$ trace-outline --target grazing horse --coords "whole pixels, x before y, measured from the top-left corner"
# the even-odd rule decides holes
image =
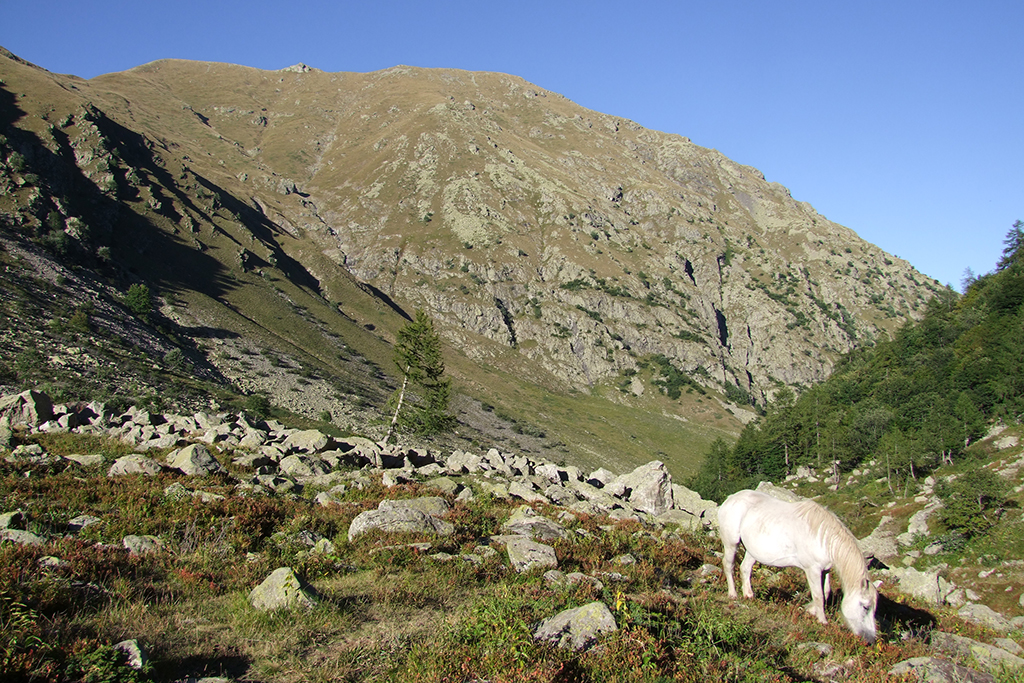
[[[720,532],[724,547],[724,566],[730,598],[737,598],[733,574],[737,545],[742,541],[746,552],[741,565],[742,589],[745,598],[752,598],[751,573],[755,561],[777,567],[797,566],[804,570],[813,597],[808,609],[822,624],[826,623],[824,603],[830,592],[829,571],[834,567],[843,586],[842,614],[849,629],[870,644],[876,640],[875,613],[878,593],[869,579],[866,563],[854,536],[835,515],[813,501],[788,503],[758,491],[744,490],[729,496],[721,505],[718,512]]]

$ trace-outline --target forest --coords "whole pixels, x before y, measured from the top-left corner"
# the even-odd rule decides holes
[[[851,351],[841,359],[829,379],[797,395],[788,388],[779,388],[763,415],[746,427],[733,447],[721,439],[711,445],[699,473],[690,483],[703,497],[720,501],[736,490],[754,487],[761,480],[779,481],[803,465],[836,478],[870,460],[885,470],[888,487],[893,494],[902,493],[915,481],[938,467],[964,459],[967,447],[986,433],[992,423],[1019,423],[1024,413],[1024,225],[1018,219],[1006,235],[1004,251],[993,272],[977,277],[967,270],[961,295],[947,287],[931,299],[922,321],[905,325],[893,338]]]

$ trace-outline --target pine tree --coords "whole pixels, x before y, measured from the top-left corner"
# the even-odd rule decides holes
[[[440,339],[431,320],[422,310],[418,310],[414,320],[401,329],[397,335],[393,359],[403,377],[403,384],[391,401],[395,407],[391,423],[385,441],[389,440],[399,426],[420,433],[438,433],[450,430],[455,418],[448,412],[451,393],[451,380],[444,376],[445,370]],[[419,392],[409,392],[410,382]]]
[[[1004,239],[1005,247],[1003,251],[1003,255],[997,265],[997,270],[1003,270],[1013,265],[1019,264],[1024,256],[1024,222],[1016,220]]]

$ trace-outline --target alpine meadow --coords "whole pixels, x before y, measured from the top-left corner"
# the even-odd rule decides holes
[[[1024,453],[1020,444],[1024,411],[1024,224],[1009,217],[1003,255],[988,274],[968,275],[958,293],[826,218],[758,171],[687,139],[588,109],[515,75],[400,66],[370,73],[326,72],[301,63],[273,72],[222,63],[162,60],[87,80],[48,71],[0,48],[0,679],[13,681],[998,681],[1024,681]],[[825,580],[824,616],[808,613],[810,571],[756,565],[750,599],[728,597],[717,508],[728,496],[747,488],[793,503],[812,498],[850,532],[859,586]],[[844,624],[843,593],[872,603],[854,634]]]

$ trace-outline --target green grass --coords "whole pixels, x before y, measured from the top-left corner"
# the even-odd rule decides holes
[[[514,505],[486,495],[453,504],[448,519],[457,529],[449,538],[368,534],[349,544],[346,534],[350,520],[385,496],[412,497],[430,492],[417,483],[387,491],[379,484],[347,492],[340,505],[326,508],[312,504],[313,489],[300,496],[245,497],[225,477],[105,477],[105,469],[34,470],[31,477],[7,462],[0,463],[0,506],[26,511],[33,531],[53,537],[43,548],[0,544],[0,652],[7,680],[169,681],[189,675],[217,675],[266,681],[437,681],[482,679],[500,681],[705,681],[794,681],[817,677],[818,659],[795,646],[809,640],[830,643],[849,681],[881,681],[894,662],[926,652],[923,642],[888,631],[874,648],[865,648],[845,628],[832,606],[829,625],[819,625],[803,612],[807,589],[801,571],[758,569],[755,601],[729,604],[721,577],[704,579],[697,569],[716,560],[717,541],[706,535],[670,534],[634,523],[582,515],[564,521],[571,535],[553,543],[562,572],[581,571],[604,584],[548,585],[538,573],[520,575],[511,570],[502,551],[480,563],[431,558],[437,550],[453,555],[474,550],[485,536],[499,532]],[[579,653],[532,640],[539,621],[596,599],[612,609],[619,630],[601,637],[601,647]],[[320,603],[311,610],[258,613],[247,603],[248,592],[279,566],[291,566],[316,589]],[[104,452],[111,459],[120,451],[109,442],[69,435],[43,437],[51,453]],[[110,646],[126,638],[137,638],[148,651],[153,666],[141,672],[127,670]],[[119,545],[128,533],[151,533],[166,541],[164,552],[129,557]],[[218,502],[171,501],[162,492],[172,482],[226,496]],[[313,531],[336,544],[333,555],[316,554],[296,539],[301,531]],[[103,520],[73,537],[62,535],[69,518],[90,513]],[[984,637],[983,632],[939,611],[940,625]],[[43,556],[57,556],[63,563],[41,571],[38,563]],[[415,551],[404,543],[431,541],[430,551]],[[611,560],[628,552],[637,563],[624,566]],[[537,505],[539,513],[556,518],[559,507]]]

